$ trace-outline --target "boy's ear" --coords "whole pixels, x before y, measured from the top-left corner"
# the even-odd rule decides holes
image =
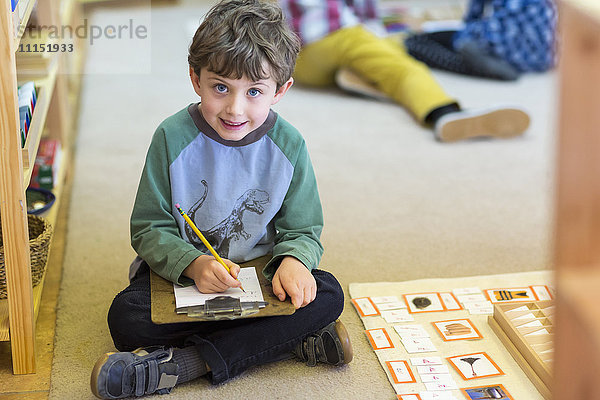
[[[294,80],[291,78],[281,86],[277,91],[274,96],[272,103],[272,105],[276,104],[284,95],[289,89],[293,84]]]
[[[192,84],[195,92],[199,95],[200,95],[200,84],[199,77],[195,72],[191,66],[189,68],[189,73]]]

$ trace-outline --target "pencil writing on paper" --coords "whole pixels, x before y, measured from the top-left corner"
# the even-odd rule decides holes
[[[185,220],[207,248],[216,260],[226,269],[228,273],[230,273],[230,269],[223,260],[206,239],[200,230],[196,226],[186,213],[184,212],[179,203],[174,205]],[[244,286],[240,286],[240,288],[244,293],[245,291],[243,287]]]

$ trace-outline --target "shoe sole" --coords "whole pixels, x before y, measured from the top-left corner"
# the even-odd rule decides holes
[[[337,335],[342,345],[344,353],[344,359],[343,364],[347,364],[351,362],[353,358],[353,350],[347,330],[343,324],[340,320],[336,320],[335,329]]]
[[[452,142],[471,138],[480,137],[510,138],[523,134],[528,127],[530,122],[529,116],[522,110],[515,108],[506,108],[471,116],[467,116],[450,120],[444,124],[439,134],[439,139],[444,142]]]
[[[103,355],[95,364],[92,371],[90,380],[91,390],[96,397],[100,399],[105,399],[98,392],[98,378],[102,367],[106,362],[111,354],[114,354],[114,352],[110,352]]]

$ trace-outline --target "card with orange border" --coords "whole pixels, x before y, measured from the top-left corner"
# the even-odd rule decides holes
[[[419,394],[413,393],[415,394],[398,394],[397,397],[398,400],[422,400],[421,396]]]
[[[457,319],[431,322],[444,341],[466,340],[481,339],[484,337],[475,326],[470,319],[463,318],[465,319]]]
[[[539,301],[538,297],[535,292],[531,287],[518,287],[514,288],[504,288],[486,289],[484,292],[485,296],[493,303],[503,303],[524,302]]]
[[[446,358],[449,362],[464,380],[468,380],[496,376],[504,375],[504,373],[496,363],[491,358],[487,353],[483,352],[475,353],[454,356]]]
[[[377,307],[370,297],[363,297],[359,298],[350,299],[356,309],[362,317],[371,316],[376,316],[381,315]]]
[[[385,328],[376,328],[374,329],[364,330],[374,350],[390,349],[395,347],[392,342],[390,337],[387,332]]]
[[[443,301],[439,293],[437,292],[430,292],[426,293],[419,293],[403,294],[403,297],[408,308],[409,313],[420,313],[442,311],[447,311]]]
[[[396,360],[394,361],[387,361],[385,362],[391,374],[393,380],[395,384],[412,383],[416,383],[416,380],[406,360]]]
[[[447,311],[453,311],[462,310],[463,308],[458,300],[455,295],[451,292],[443,292],[439,293],[445,307]]]
[[[495,385],[488,385],[465,388],[460,389],[467,399],[470,400],[489,399],[491,398],[501,400],[515,400],[508,392],[502,384],[497,384]]]

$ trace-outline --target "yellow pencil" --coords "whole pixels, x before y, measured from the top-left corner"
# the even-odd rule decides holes
[[[189,217],[182,209],[178,202],[175,206],[184,219],[190,226],[192,229],[211,253],[218,262],[226,269],[228,273],[230,273],[230,269],[206,239],[199,229],[198,229],[194,223]],[[244,293],[245,291],[240,284],[240,288]]]

